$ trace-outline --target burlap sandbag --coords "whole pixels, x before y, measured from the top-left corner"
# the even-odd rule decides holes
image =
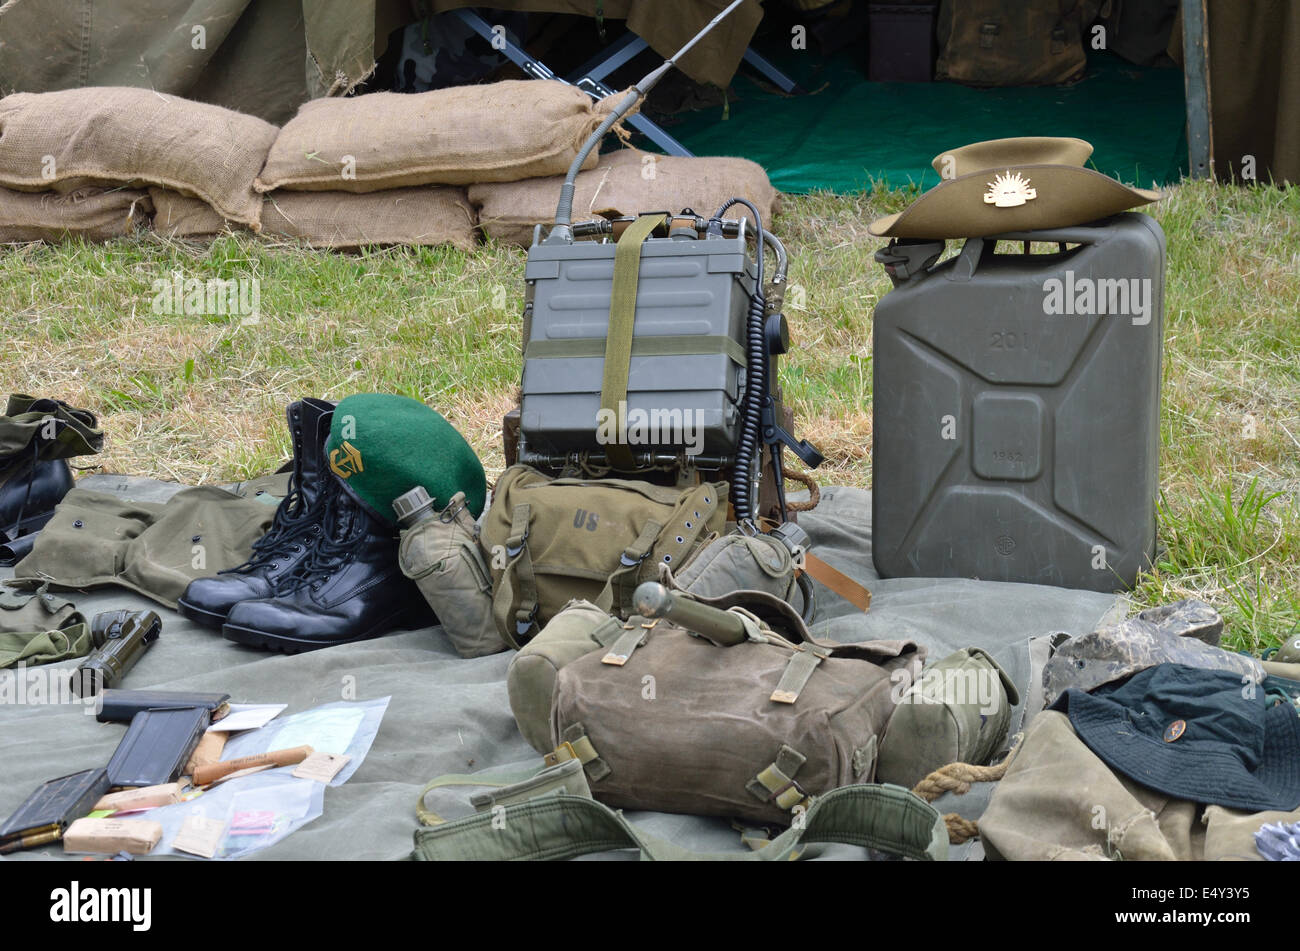
[[[0,189],[0,243],[35,241],[58,241],[68,237],[78,237],[88,240],[105,240],[130,233],[147,221],[151,207],[149,194],[139,190],[85,188],[62,194],[48,191],[33,193]]]
[[[412,187],[365,194],[342,192],[297,192],[281,191],[267,197],[263,214],[263,235],[269,237],[290,237],[320,248],[350,248],[372,244],[442,245],[449,244],[470,251],[475,245],[475,215],[462,187]]]
[[[679,211],[690,207],[703,216],[711,215],[725,200],[736,195],[754,202],[767,227],[780,199],[762,167],[747,159],[720,157],[673,157],[625,149],[602,156],[596,169],[578,174],[572,219],[578,221],[596,217],[598,212],[634,215],[643,211]],[[526,247],[531,243],[534,225],[552,223],[564,176],[470,187],[469,199],[479,211],[480,225],[486,234],[503,242]],[[744,206],[735,206],[727,212],[732,217],[749,216]]]
[[[212,236],[226,230],[231,224],[205,202],[169,189],[149,188],[149,196],[154,207],[153,227],[156,232],[171,237],[193,237]]]
[[[23,191],[68,190],[94,184],[160,185],[203,199],[225,217],[257,229],[262,202],[251,186],[276,136],[277,128],[257,118],[215,106],[138,88],[118,87],[90,87],[37,94],[19,93],[0,100],[0,185]]]
[[[353,98],[322,98],[305,103],[277,137],[255,187],[262,192],[274,190],[370,192],[414,185],[510,181],[565,172],[583,143],[622,97],[609,97],[597,103],[580,90],[559,81],[523,80],[447,88],[418,94],[374,93]]]

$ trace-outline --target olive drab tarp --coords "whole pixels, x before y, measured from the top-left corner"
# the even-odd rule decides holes
[[[343,788],[331,790],[324,814],[263,853],[271,859],[404,859],[411,855],[416,799],[427,780],[450,773],[496,774],[537,764],[538,756],[516,727],[506,693],[511,651],[473,658],[460,658],[440,628],[421,629],[299,655],[291,660],[292,677],[285,657],[243,649],[120,586],[69,595],[85,617],[109,609],[155,609],[163,619],[163,636],[141,659],[121,685],[125,688],[229,692],[234,697],[288,702],[291,712],[313,708],[353,683],[357,700],[393,697],[362,771]],[[819,614],[811,630],[819,638],[847,641],[905,637],[925,646],[938,659],[967,644],[983,644],[1012,678],[1023,699],[1036,666],[1032,645],[1043,632],[1087,633],[1106,623],[1105,615],[1124,604],[1113,595],[1035,585],[1003,584],[962,579],[878,579],[871,566],[871,493],[847,487],[823,487],[819,507],[799,516],[820,557],[873,589],[872,609],[866,614],[829,592],[819,592]],[[19,681],[12,670],[0,673],[0,747],[0,816],[7,815],[42,781],[107,761],[123,732],[98,723],[77,703],[37,703],[29,698],[38,670]],[[639,834],[666,840],[696,852],[748,852],[728,819],[640,812],[629,815]],[[94,475],[83,478],[84,488],[124,499],[159,502],[180,487],[132,477]],[[450,787],[430,792],[425,806],[449,821],[474,812],[468,797],[477,790]],[[936,799],[934,809],[979,819],[990,783],[979,783],[965,796]],[[862,858],[866,852],[854,845],[804,842],[805,857]],[[63,855],[58,846],[7,855],[4,860],[28,861]],[[949,847],[951,860],[973,857],[973,843]],[[1012,711],[1011,733],[1021,730],[1021,704]]]

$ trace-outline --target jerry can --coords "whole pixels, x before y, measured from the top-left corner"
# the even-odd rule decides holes
[[[1085,226],[967,239],[959,253],[935,265],[944,243],[896,240],[877,254],[896,284],[874,309],[873,561],[881,577],[939,576],[1044,584],[1109,592],[1130,587],[1154,558],[1158,483],[1159,411],[1166,238],[1155,219],[1131,211]]]

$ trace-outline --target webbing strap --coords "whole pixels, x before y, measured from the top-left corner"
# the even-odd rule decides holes
[[[774,762],[763,770],[746,785],[747,790],[759,800],[775,803],[780,809],[791,810],[801,805],[807,808],[811,798],[796,784],[794,777],[806,760],[804,756],[783,743]]]
[[[629,613],[632,608],[632,594],[635,589],[642,564],[649,555],[664,526],[655,520],[647,520],[634,540],[621,553],[619,567],[611,573],[602,589],[593,602],[602,610],[621,615]]]
[[[560,794],[505,806],[497,815],[482,813],[414,832],[414,859],[432,861],[564,860],[587,854],[627,848],[638,849],[644,861],[712,860],[733,861],[780,861],[798,858],[808,844],[834,842],[860,846],[920,860],[946,860],[948,851],[948,832],[936,809],[907,790],[894,785],[864,784],[840,787],[818,798],[792,827],[759,851],[715,854],[693,852],[647,834],[630,824],[621,814],[591,799]]]
[[[511,771],[489,779],[481,776],[462,774],[449,774],[436,778],[425,785],[419,795],[416,808],[417,818],[422,825],[431,826],[443,824],[447,821],[425,806],[425,796],[434,789],[452,786],[503,787],[528,779],[537,774],[540,768],[534,767],[524,771]]]
[[[820,664],[822,657],[810,650],[801,650],[795,652],[788,663],[777,686],[770,696],[771,701],[783,703],[794,704],[816,667]]]
[[[491,795],[491,805],[504,805],[541,795],[554,794],[558,792],[589,797],[590,792],[580,764],[574,763],[571,768],[545,763],[540,766],[497,772],[488,777],[478,774],[447,774],[431,781],[421,790],[416,808],[417,817],[421,824],[428,826],[439,825],[447,821],[425,806],[425,797],[433,789],[449,787],[483,787],[499,790]],[[485,807],[475,803],[477,810],[481,812]]]
[[[602,663],[607,665],[624,666],[637,647],[644,645],[651,629],[658,623],[658,619],[650,620],[634,615],[625,626],[624,631],[602,658]]]
[[[605,414],[614,413],[620,435],[626,432],[625,410],[634,328],[641,253],[644,242],[656,228],[665,222],[666,216],[660,215],[642,215],[626,229],[617,242],[611,294],[611,302],[601,389],[601,407]],[[621,441],[606,445],[606,456],[614,466],[632,468],[634,461],[630,448]]]
[[[747,357],[741,345],[732,337],[720,335],[691,335],[639,337],[632,341],[630,357],[655,356],[690,356],[724,354],[736,364],[743,367],[747,364]],[[605,356],[608,340],[597,337],[542,339],[530,341],[525,348],[524,360],[559,359]]]
[[[537,630],[538,597],[535,575],[527,543],[531,513],[530,505],[522,502],[513,508],[510,533],[506,543],[506,554],[509,560],[495,589],[493,597],[493,616],[496,627],[508,644],[518,650]]]
[[[585,728],[581,722],[575,722],[566,727],[560,735],[560,745],[552,752],[544,755],[544,762],[548,765],[557,765],[575,757],[581,762],[589,779],[593,782],[597,782],[609,776],[612,771],[607,762],[601,758],[594,745],[586,734]]]

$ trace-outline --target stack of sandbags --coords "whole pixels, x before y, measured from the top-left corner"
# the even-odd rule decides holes
[[[767,227],[779,205],[779,196],[762,167],[747,159],[720,157],[674,157],[623,149],[600,157],[597,167],[581,172],[577,178],[573,211],[573,221],[604,217],[632,216],[645,211],[680,211],[688,207],[706,218],[733,195],[753,201]],[[531,242],[535,225],[552,223],[563,179],[560,175],[505,183],[476,184],[469,187],[469,199],[478,211],[480,226],[485,234],[506,243],[527,247]],[[728,217],[751,217],[743,205],[728,209]]]
[[[613,102],[596,103],[575,87],[556,81],[528,80],[449,88],[418,94],[375,93],[353,98],[326,98],[305,103],[279,133],[254,187],[268,198],[264,213],[264,232],[302,239],[316,246],[343,247],[366,243],[451,244],[468,248],[474,244],[476,216],[463,187],[472,183],[503,182],[562,173],[575,158],[582,144],[607,114]]]
[[[0,189],[0,241],[55,239],[68,234],[100,239],[128,232],[150,211],[146,186],[167,189],[204,201],[223,217],[258,231],[262,201],[252,186],[278,131],[275,127],[253,116],[144,89],[125,87],[95,87],[36,94],[20,93],[0,99]]]

